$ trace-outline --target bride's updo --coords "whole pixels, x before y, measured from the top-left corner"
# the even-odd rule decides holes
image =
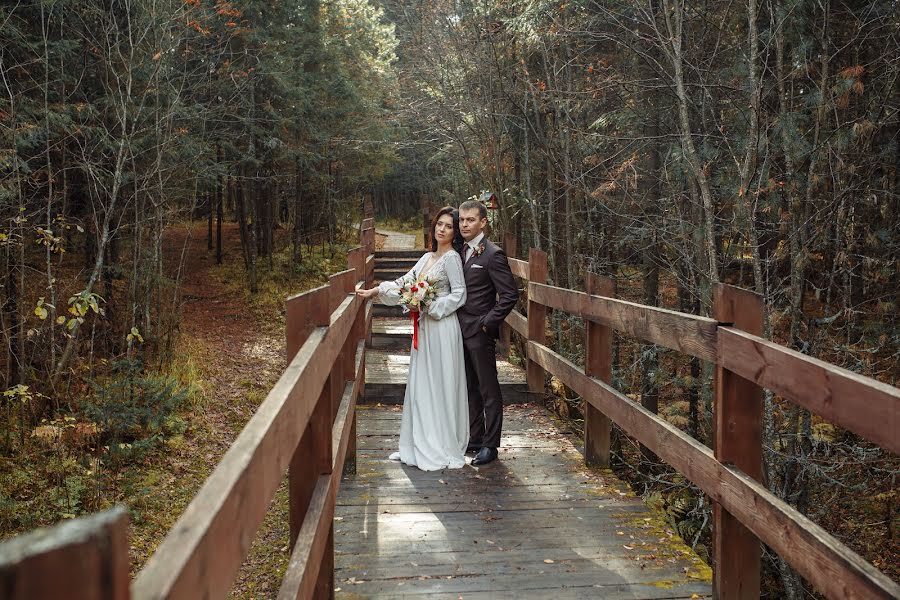
[[[452,242],[452,248],[458,252],[462,257],[465,242],[462,236],[459,224],[459,214],[458,210],[450,206],[446,206],[438,210],[431,222],[430,230],[431,248],[432,251],[437,251],[438,245],[435,235],[435,232],[438,219],[446,214],[450,214],[453,220],[454,236]]]

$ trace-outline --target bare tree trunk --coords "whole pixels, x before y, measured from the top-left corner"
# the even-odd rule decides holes
[[[217,141],[216,146],[216,159],[218,171],[216,185],[216,264],[222,265],[222,224],[223,220],[224,178],[221,172],[223,159],[223,153],[221,145]]]
[[[703,206],[703,223],[708,264],[708,275],[711,283],[719,282],[718,265],[716,250],[715,225],[715,202],[707,171],[707,165],[702,164],[693,139],[693,130],[690,123],[689,110],[691,103],[686,88],[683,70],[684,66],[683,46],[684,0],[662,0],[666,26],[666,34],[656,31],[661,45],[673,67],[673,72],[678,108],[677,112],[681,133],[681,143],[689,169],[698,187]]]

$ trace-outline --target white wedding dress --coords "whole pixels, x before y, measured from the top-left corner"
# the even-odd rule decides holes
[[[462,333],[455,311],[467,301],[461,256],[455,251],[450,250],[439,256],[426,273],[422,273],[433,253],[426,253],[405,276],[393,282],[384,282],[379,285],[379,301],[388,305],[400,304],[400,288],[404,279],[430,277],[435,283],[436,294],[427,310],[420,315],[418,349],[410,347],[411,358],[400,427],[399,458],[396,453],[390,457],[427,471],[463,467],[465,463],[464,455],[469,436],[469,420]]]

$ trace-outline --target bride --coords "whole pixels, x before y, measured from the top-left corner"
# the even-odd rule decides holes
[[[462,334],[455,311],[467,301],[461,254],[463,240],[460,232],[458,213],[451,207],[444,207],[437,214],[431,224],[432,251],[423,255],[406,275],[393,282],[384,282],[374,288],[356,291],[358,295],[392,305],[400,304],[400,287],[408,277],[421,282],[427,277],[433,282],[436,293],[430,304],[419,316],[418,349],[411,347],[410,366],[401,419],[399,451],[392,454],[390,458],[427,471],[463,467],[465,463],[464,455],[469,437],[469,421]]]

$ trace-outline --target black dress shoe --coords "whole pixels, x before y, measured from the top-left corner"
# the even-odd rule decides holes
[[[471,461],[471,465],[475,466],[489,463],[498,458],[498,452],[496,448],[484,447],[478,453]]]
[[[481,446],[476,446],[468,445],[465,451],[465,454],[474,454],[478,452],[481,448]]]

